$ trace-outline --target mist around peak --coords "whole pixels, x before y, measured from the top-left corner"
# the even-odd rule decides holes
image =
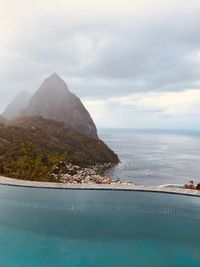
[[[14,98],[8,105],[2,114],[2,116],[8,119],[11,119],[19,115],[28,104],[31,97],[31,94],[27,91],[23,91],[14,97]]]

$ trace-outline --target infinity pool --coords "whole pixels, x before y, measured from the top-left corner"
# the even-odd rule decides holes
[[[88,190],[70,190],[23,187],[0,185],[0,266],[38,267],[81,267],[143,267],[147,266],[151,267],[185,267],[200,266],[200,197],[195,197],[171,194],[130,191]]]

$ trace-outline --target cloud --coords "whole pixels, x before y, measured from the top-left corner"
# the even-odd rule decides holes
[[[82,1],[78,0],[72,1],[59,0],[25,1],[0,0],[0,34],[1,38],[0,49],[0,111],[19,91],[26,90],[33,92],[37,89],[44,78],[53,72],[57,72],[65,79],[72,91],[82,98],[96,103],[102,99],[116,99],[112,101],[114,113],[118,108],[122,114],[130,109],[143,112],[148,112],[168,116],[174,114],[182,116],[184,106],[185,114],[191,109],[190,115],[199,114],[198,104],[193,103],[192,107],[188,104],[178,102],[174,103],[174,98],[179,97],[179,91],[182,97],[189,98],[188,94],[194,95],[198,98],[196,91],[200,90],[200,19],[199,15],[200,9],[200,3],[196,0],[170,0],[166,1],[154,0],[125,0],[121,1],[107,0],[88,0]],[[93,108],[94,115],[98,117],[97,111]],[[97,110],[101,110],[99,106]]]
[[[117,98],[111,99],[109,103],[115,103],[124,106],[132,108],[140,112],[149,112],[162,113],[166,115],[200,115],[200,90],[188,89],[182,92],[153,92],[144,94],[144,93],[133,94],[128,96]]]
[[[149,127],[151,128],[160,125],[165,128],[170,125],[174,125],[175,129],[180,121],[183,128],[184,128],[187,121],[194,121],[199,122],[200,110],[200,91],[195,89],[188,89],[182,92],[160,92],[140,93],[136,93],[121,97],[112,97],[108,99],[98,100],[84,100],[84,103],[88,109],[93,115],[98,125],[108,127],[109,125],[116,127],[120,125],[124,125],[124,127],[132,128],[136,128],[140,125],[141,128]],[[115,120],[108,120],[109,117]],[[197,125],[196,128],[200,128]]]
[[[150,113],[148,112],[157,113],[161,113],[161,115],[167,115],[171,116],[176,115],[200,115],[200,90],[192,89],[188,89],[182,92],[158,92],[140,93],[136,93],[125,96],[119,97],[112,97],[107,99],[101,100],[84,100],[85,104],[91,109],[96,109],[100,108],[103,109],[109,106],[113,108],[123,107],[128,108],[141,113]]]

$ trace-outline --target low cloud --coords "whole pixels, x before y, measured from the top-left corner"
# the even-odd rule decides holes
[[[99,126],[112,127],[118,127],[122,125],[129,128],[157,128],[159,125],[165,128],[170,127],[176,128],[179,124],[181,128],[186,128],[186,125],[193,124],[194,120],[198,124],[200,113],[200,90],[188,89],[182,92],[160,92],[138,93],[120,97],[112,97],[108,99],[100,100],[84,100],[84,103],[93,116]],[[199,125],[191,125],[190,128],[199,128]],[[109,116],[112,120],[108,120]]]
[[[104,109],[105,107],[112,106],[113,108],[124,107],[129,108],[135,111],[143,113],[148,112],[157,113],[171,116],[176,115],[200,115],[200,91],[193,89],[188,89],[182,92],[159,92],[139,93],[131,94],[126,96],[120,97],[113,97],[108,99],[102,100],[86,100],[85,103],[90,109],[95,108],[99,109],[100,108]]]

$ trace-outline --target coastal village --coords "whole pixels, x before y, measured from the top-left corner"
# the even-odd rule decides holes
[[[118,179],[114,179],[109,177],[105,175],[105,171],[110,168],[111,168],[112,164],[111,163],[97,164],[94,166],[89,166],[85,168],[77,165],[73,165],[72,163],[68,163],[64,161],[61,161],[53,170],[51,175],[54,180],[57,180],[63,183],[76,184],[94,184],[92,183],[99,184],[133,184],[130,182],[123,182]]]

